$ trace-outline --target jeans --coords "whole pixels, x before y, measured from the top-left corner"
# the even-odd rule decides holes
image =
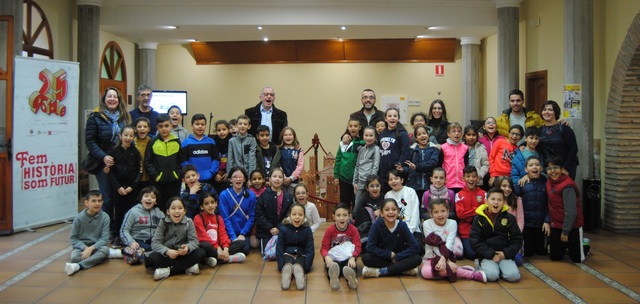
[[[114,205],[112,197],[114,191],[113,186],[109,180],[108,175],[103,171],[104,167],[103,164],[96,175],[96,178],[98,182],[99,189],[101,193],[103,202],[102,209],[109,217],[110,221],[110,225],[109,229],[112,236],[118,235],[119,226],[117,229],[116,227],[114,217]]]

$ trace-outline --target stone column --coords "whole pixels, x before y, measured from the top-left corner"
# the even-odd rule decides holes
[[[79,152],[79,158],[78,162],[79,164],[87,153],[87,149],[85,143],[85,110],[91,110],[99,105],[100,94],[99,90],[100,60],[100,12],[101,0],[78,0],[77,4],[78,10],[78,30],[77,57],[79,64]],[[90,189],[97,189],[97,183],[93,175],[90,175]]]
[[[138,42],[138,56],[139,58],[138,63],[137,74],[138,84],[146,84],[155,90],[156,86],[156,52],[158,43],[152,42]]]
[[[13,27],[13,44],[14,56],[22,56],[23,26],[23,1],[19,0],[4,0],[0,2],[0,15],[8,15],[13,17],[14,26]],[[6,36],[5,39],[0,39],[0,47],[4,50],[6,50]]]
[[[471,123],[471,120],[475,120],[480,119],[480,112],[481,90],[480,86],[481,68],[480,46],[481,38],[477,37],[461,37],[462,53],[462,83],[463,91],[462,102],[463,106],[462,121],[462,125],[464,126]]]
[[[581,114],[582,118],[570,120],[578,142],[578,155],[580,162],[576,176],[576,182],[581,186],[582,178],[594,176],[593,134],[594,86],[594,32],[593,28],[594,18],[594,9],[593,0],[564,0],[564,60],[565,64],[564,77],[565,84],[581,84]]]
[[[509,107],[508,96],[509,91],[513,89],[519,88],[519,11],[521,0],[494,0],[497,8],[498,26],[498,89],[497,93],[498,101],[498,112]]]

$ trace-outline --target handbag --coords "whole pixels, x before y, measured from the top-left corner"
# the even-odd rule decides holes
[[[278,237],[278,235],[274,235],[276,236],[272,236],[265,246],[264,251],[263,259],[264,261],[268,261],[275,260],[276,258],[276,248]]]
[[[99,172],[100,162],[101,161],[94,157],[89,153],[87,155],[80,164],[79,166],[80,168],[85,170],[89,173],[95,175]]]

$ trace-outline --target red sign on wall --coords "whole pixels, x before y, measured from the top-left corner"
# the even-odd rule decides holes
[[[435,76],[440,77],[444,76],[444,65],[435,65]]]

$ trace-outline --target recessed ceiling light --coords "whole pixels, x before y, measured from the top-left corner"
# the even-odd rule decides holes
[[[346,26],[342,26],[341,29],[342,30],[346,30]]]
[[[162,28],[167,29],[176,29],[179,27],[171,25],[166,25],[168,26],[162,26]]]
[[[431,26],[426,29],[433,30],[441,29],[441,27],[435,26]]]
[[[431,36],[429,35],[418,35],[414,37],[417,39],[424,39],[431,38]]]
[[[258,26],[258,30],[262,30],[264,28],[262,26]]]
[[[195,39],[186,39],[187,42],[197,42],[197,40]]]
[[[264,41],[266,42],[269,41],[268,37],[264,37],[263,40]]]

